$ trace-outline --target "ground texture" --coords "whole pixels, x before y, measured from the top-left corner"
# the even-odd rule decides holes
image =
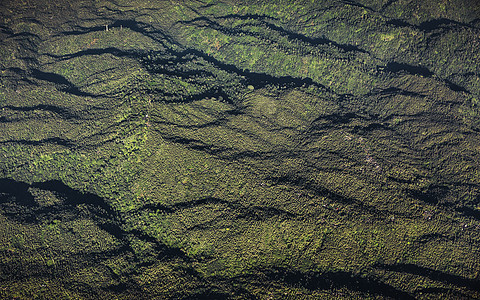
[[[468,0],[416,1],[411,0],[277,1],[179,1],[4,0],[0,2],[0,299],[480,299],[480,3]]]

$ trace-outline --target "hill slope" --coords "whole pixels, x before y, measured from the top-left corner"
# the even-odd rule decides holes
[[[480,78],[480,6],[470,1],[345,1],[81,1],[9,1],[0,4],[0,298],[29,299],[132,299],[273,299],[290,298],[313,299],[478,299],[480,287],[480,124],[479,120]]]

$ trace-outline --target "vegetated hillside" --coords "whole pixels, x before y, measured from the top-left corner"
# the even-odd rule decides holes
[[[409,299],[480,299],[480,50],[480,4],[465,0],[437,1],[190,1],[24,1],[0,2],[0,298],[9,299]]]

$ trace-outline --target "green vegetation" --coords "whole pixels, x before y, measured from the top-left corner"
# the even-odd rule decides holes
[[[440,4],[374,1],[169,1],[91,1],[76,3],[61,0],[44,6],[25,2],[1,4],[0,99],[0,298],[11,299],[251,299],[474,299],[479,298],[480,195],[479,126],[480,73],[478,69],[480,29],[471,14],[480,10],[473,6],[468,10],[449,1]]]

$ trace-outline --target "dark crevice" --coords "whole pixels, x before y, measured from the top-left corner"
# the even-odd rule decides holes
[[[144,205],[143,205],[141,209],[153,211],[158,211],[166,213],[172,213],[176,211],[170,206],[165,205],[157,203],[149,203]]]
[[[275,85],[282,88],[290,88],[303,87],[312,85],[322,89],[327,90],[324,86],[314,82],[309,78],[302,79],[289,76],[277,77],[262,73],[257,73],[239,69],[234,65],[222,63],[212,57],[194,49],[183,50],[179,52],[171,51],[171,57],[150,58],[150,54],[143,54],[143,63],[147,70],[153,74],[162,74],[178,76],[185,79],[200,78],[215,76],[212,73],[201,70],[182,70],[183,66],[178,66],[179,63],[194,61],[196,58],[200,58],[212,64],[219,69],[238,76],[244,85],[251,85],[257,89],[274,84]],[[152,89],[149,93],[153,94],[157,93],[165,98],[160,101],[168,103],[187,103],[197,101],[209,97],[215,97],[225,102],[235,105],[236,101],[236,96],[227,92],[221,86],[217,86],[200,93],[194,95],[182,96],[169,95],[161,90]],[[151,54],[153,57],[157,54]]]
[[[165,47],[165,41],[171,44],[179,45],[175,41],[163,32],[157,29],[150,25],[140,22],[133,20],[111,20],[111,23],[100,26],[87,27],[77,26],[78,30],[66,31],[61,32],[56,36],[82,35],[89,33],[96,32],[104,31],[108,28],[110,30],[114,28],[118,29],[123,28],[127,28],[135,32],[139,33],[143,35],[151,38],[158,42]],[[161,35],[158,37],[154,35]],[[104,26],[107,25],[108,27]]]
[[[429,77],[435,74],[429,70],[425,67],[419,66],[415,66],[403,63],[391,62],[385,66],[385,70],[395,73],[402,71],[404,71],[412,75],[418,75],[428,77]]]
[[[164,134],[161,131],[155,130],[162,135],[162,138],[170,142],[183,145],[191,149],[205,152],[214,155],[219,155],[225,152],[229,151],[233,151],[233,149],[219,146],[216,146],[212,144],[205,144],[203,141],[194,139],[180,137],[178,136],[168,136]]]
[[[367,213],[376,218],[381,219],[385,218],[391,215],[395,215],[407,217],[404,213],[383,210],[379,209],[374,206],[363,203],[361,200],[354,198],[345,196],[332,190],[311,181],[301,177],[285,176],[283,177],[268,177],[265,179],[269,180],[275,184],[286,184],[304,189],[309,191],[314,194],[318,197],[325,198],[329,199],[335,202],[341,203],[345,205],[353,205],[357,209],[362,212]]]
[[[23,218],[27,221],[32,222],[38,222],[44,218],[50,219],[64,214],[69,216],[76,211],[75,206],[83,204],[89,205],[94,210],[97,217],[106,218],[115,218],[116,213],[112,209],[102,198],[90,193],[83,193],[72,189],[61,182],[56,180],[43,182],[37,182],[30,185],[26,183],[18,182],[11,179],[0,179],[0,191],[6,194],[2,202],[7,203],[14,203],[21,206],[18,208],[25,210],[25,212],[30,211],[31,218]],[[62,199],[62,204],[44,207],[38,205],[33,195],[29,192],[29,188],[36,188],[53,192],[58,198]],[[119,232],[112,232],[117,237]]]
[[[241,81],[245,85],[251,85],[256,89],[262,88],[273,84],[282,88],[291,88],[313,86],[331,92],[330,89],[314,81],[310,78],[300,78],[289,76],[276,77],[265,73],[259,73],[253,72],[247,69],[243,70],[232,64],[228,64],[221,62],[209,55],[195,49],[187,49],[180,51],[172,50],[169,46],[165,49],[171,57],[150,58],[149,55],[156,55],[155,53],[151,54],[137,54],[144,57],[143,62],[144,66],[152,73],[164,74],[178,76],[184,78],[190,78],[193,76],[209,76],[211,72],[206,72],[202,70],[182,70],[182,66],[178,66],[179,63],[194,61],[196,57],[200,58],[212,64],[219,69],[246,79]],[[211,93],[217,96],[222,96],[229,104],[234,102],[231,95],[227,95],[222,89],[217,87],[207,92],[200,96],[193,95],[183,102],[189,102],[194,101]],[[338,96],[344,98],[350,96],[346,94]]]
[[[200,57],[216,66],[218,68],[225,71],[237,74],[238,75],[247,78],[245,85],[251,85],[257,89],[262,88],[268,85],[273,84],[280,86],[289,87],[293,88],[296,87],[300,87],[312,85],[325,90],[329,89],[320,84],[313,82],[312,78],[307,78],[303,79],[290,76],[285,76],[277,77],[263,73],[259,73],[253,72],[246,70],[242,70],[238,69],[235,65],[222,63],[214,58],[194,49],[189,49],[178,53],[179,56],[183,56],[189,54],[194,55]]]
[[[69,81],[64,77],[58,74],[54,73],[44,72],[37,69],[32,69],[31,75],[35,78],[39,80],[50,82],[58,86],[58,90],[74,95],[79,96],[96,98],[100,96],[96,95],[81,91],[81,90]]]
[[[472,207],[455,205],[451,202],[447,202],[441,201],[449,194],[450,188],[446,186],[440,185],[432,186],[427,189],[428,190],[421,191],[409,189],[406,190],[409,195],[414,198],[426,203],[431,204],[439,205],[445,208],[452,208],[456,211],[466,216],[472,217],[476,219],[476,220],[480,220],[480,212]]]
[[[384,67],[376,67],[380,72],[380,70],[389,71],[395,73],[402,72],[402,71],[412,75],[417,75],[425,77],[430,77],[435,74],[426,67],[409,65],[409,64],[394,62],[390,62]],[[446,79],[442,80],[452,91],[470,93],[470,92],[463,87],[456,84]]]
[[[280,34],[287,37],[290,40],[296,40],[301,41],[311,46],[315,47],[321,45],[331,45],[345,52],[355,52],[368,53],[368,52],[353,45],[349,44],[339,44],[332,40],[330,40],[324,37],[310,38],[304,35],[290,31],[263,20],[261,20],[260,24],[267,28]],[[188,21],[184,21],[180,23],[187,24],[192,24],[199,21],[203,21],[207,22],[209,27],[216,30],[228,35],[237,35],[241,33],[244,34],[268,39],[269,38],[254,32],[247,31],[241,30],[237,28],[228,28],[221,25],[205,17],[200,17]],[[230,15],[232,19],[233,18],[239,19],[242,16]],[[225,19],[228,17],[224,16],[216,19]],[[240,26],[249,26],[249,24],[244,24]]]
[[[459,22],[454,20],[443,18],[439,18],[441,19],[435,19],[423,22],[418,25],[417,28],[421,30],[428,31],[432,31],[437,29],[444,28],[450,26],[456,26],[472,28],[471,24]]]
[[[315,128],[319,127],[324,128],[335,127],[338,125],[344,125],[350,123],[352,119],[355,119],[360,117],[356,114],[352,112],[349,112],[344,114],[340,113],[336,113],[319,117],[315,119],[312,123],[312,124]]]
[[[69,119],[80,119],[77,115],[72,113],[67,109],[58,106],[50,105],[40,104],[35,106],[23,107],[14,106],[8,105],[3,107],[14,111],[29,112],[39,110],[52,112],[64,118]]]
[[[356,199],[343,196],[324,187],[319,186],[313,183],[310,183],[309,180],[301,177],[292,177],[282,176],[284,177],[279,176],[275,177],[272,176],[265,178],[270,181],[275,185],[282,184],[288,184],[294,186],[299,187],[315,192],[319,196],[331,199],[338,202],[346,204],[353,204],[358,201]]]
[[[404,20],[400,19],[392,19],[386,22],[386,24],[392,25],[400,27],[409,27],[414,28],[421,31],[430,32],[441,29],[445,29],[457,27],[462,27],[475,28],[471,24],[459,22],[454,20],[443,18],[435,19],[423,22],[418,25],[412,24]]]
[[[39,36],[33,33],[29,32],[21,32],[19,33],[13,34],[9,37],[11,38],[20,37],[28,38],[32,38],[32,37],[36,39],[39,39]],[[32,50],[34,49],[30,49],[28,50]]]
[[[298,271],[294,271],[281,268],[276,268],[265,272],[265,275],[271,280],[284,282],[292,286],[301,287],[311,290],[328,290],[338,288],[345,288],[367,294],[372,295],[387,297],[391,299],[416,299],[412,295],[387,284],[368,277],[361,277],[345,271],[318,273],[320,272],[313,272],[303,273]]]
[[[160,30],[150,25],[132,20],[116,20],[109,26],[114,27],[124,27],[129,29],[133,31],[150,37],[154,39],[161,44],[165,46],[165,40],[170,44],[179,46],[176,41]],[[159,34],[160,38],[151,35],[154,34]],[[147,29],[151,29],[151,31],[147,31]]]
[[[344,127],[351,123],[354,119],[359,119],[363,121],[364,125],[353,125],[350,129],[352,133],[358,134],[380,129],[385,130],[392,131],[392,129],[387,125],[377,122],[378,116],[372,115],[361,116],[361,115],[351,112],[343,114],[339,113],[336,113],[319,117],[312,122],[308,132],[312,134],[313,132],[327,129],[332,128]]]
[[[190,149],[204,152],[218,157],[225,160],[231,161],[242,160],[240,159],[251,158],[249,159],[255,158],[259,159],[261,158],[265,158],[268,153],[264,152],[259,152],[247,150],[241,151],[238,149],[221,146],[216,146],[213,144],[207,144],[200,140],[188,138],[186,138],[179,136],[173,136],[162,131],[157,129],[153,129],[157,132],[162,136],[162,138],[173,143],[184,145]]]
[[[244,159],[267,159],[274,155],[274,154],[266,152],[259,152],[250,150],[238,151],[233,151],[233,150],[225,154],[219,155],[220,158],[230,161],[240,161]]]
[[[13,76],[9,74],[10,75],[3,75],[3,76],[8,78],[8,77],[12,79],[13,82],[14,80],[17,86],[19,82],[23,82],[33,86],[38,86],[38,84],[32,81],[28,78],[27,79],[28,74],[26,71],[20,68],[14,67],[12,67],[7,69],[9,72],[13,73]]]
[[[393,181],[396,182],[406,184],[413,184],[411,183],[416,182],[414,180],[398,178],[390,176],[387,176],[388,179]]]
[[[451,90],[458,92],[463,92],[469,94],[471,93],[463,87],[456,84],[446,79],[444,81]]]
[[[278,18],[275,18],[270,16],[262,15],[246,14],[242,15],[234,14],[230,14],[222,16],[216,17],[214,18],[216,19],[230,19],[249,20],[255,20],[259,21],[272,20],[278,20]]]
[[[221,118],[216,120],[198,125],[186,125],[179,123],[175,123],[167,121],[152,121],[152,123],[161,125],[172,126],[180,128],[189,129],[198,129],[207,128],[226,125],[225,124],[229,121],[226,119]]]
[[[206,91],[192,95],[187,96],[183,96],[176,98],[174,94],[168,94],[161,91],[157,92],[164,97],[169,97],[174,99],[160,98],[159,101],[163,103],[190,103],[199,101],[207,98],[211,98],[222,99],[221,101],[234,105],[235,101],[226,93],[222,91],[220,87],[216,87]],[[155,90],[149,92],[155,96]]]
[[[412,264],[398,264],[392,265],[380,264],[375,266],[377,267],[386,270],[397,272],[400,272],[426,277],[432,280],[467,288],[473,290],[480,290],[480,281],[478,280],[471,279],[456,275],[446,273],[433,269]]]
[[[471,207],[465,206],[461,206],[463,207],[457,207],[456,210],[461,213],[465,215],[465,216],[469,216],[475,218],[476,220],[480,220],[480,210]]]
[[[0,123],[13,123],[18,121],[16,120],[7,119],[6,117],[2,116],[0,116]]]
[[[0,141],[0,144],[8,144],[12,143],[24,145],[30,145],[35,146],[47,144],[54,144],[62,146],[69,148],[77,146],[76,145],[76,144],[68,140],[66,140],[62,138],[56,137],[51,137],[53,138],[48,138],[40,140],[34,141],[36,140],[12,140]]]
[[[130,231],[126,231],[121,228],[121,218],[118,213],[114,210],[106,200],[94,194],[77,191],[69,187],[62,182],[56,180],[29,184],[9,179],[0,179],[0,203],[4,215],[18,220],[18,221],[30,223],[51,222],[59,219],[64,221],[75,218],[85,213],[79,211],[77,207],[80,205],[87,205],[88,209],[88,217],[93,218],[97,226],[107,232],[121,241],[124,246],[128,246],[128,236],[132,234],[138,238],[155,244],[160,255],[172,256],[185,258],[185,255],[178,249],[169,247],[161,243],[154,238],[141,231],[136,230]],[[42,207],[35,201],[35,197],[29,192],[29,188],[36,188],[52,192],[61,200],[61,204],[56,204],[52,206]]]
[[[11,30],[12,29],[6,26],[0,25],[0,28],[3,34],[4,33],[9,35],[13,35],[15,33]]]
[[[12,195],[23,205],[30,207],[36,206],[37,204],[34,199],[34,198],[30,192],[28,192],[29,184],[15,181],[10,179],[0,179],[0,196],[3,202],[8,199],[9,196]]]
[[[260,206],[252,206],[247,209],[257,215],[261,220],[270,218],[276,216],[281,216],[287,219],[291,219],[296,217],[297,216],[293,213],[280,209],[274,207]]]
[[[138,53],[131,51],[124,51],[114,47],[109,47],[107,48],[98,48],[90,49],[79,51],[75,53],[62,55],[58,55],[46,54],[48,56],[64,60],[76,58],[84,56],[109,54],[113,55],[117,57],[131,57],[138,56]],[[63,84],[68,84],[68,82],[67,82]]]
[[[365,9],[371,12],[375,12],[375,10],[374,10],[370,7],[359,3],[354,0],[342,0],[341,2],[347,5],[349,5],[357,7],[364,9]]]
[[[443,198],[449,193],[450,189],[448,186],[442,185],[431,185],[426,189],[421,191],[417,190],[412,190],[410,189],[406,191],[414,198],[430,204],[436,204],[440,203]]]
[[[281,216],[287,219],[291,219],[297,216],[292,213],[275,207],[253,206],[248,206],[248,207],[236,202],[231,202],[221,199],[213,197],[206,197],[194,201],[180,202],[167,206],[160,204],[149,203],[141,208],[153,211],[161,211],[167,213],[173,213],[179,210],[210,204],[219,204],[227,207],[240,214],[237,218],[252,218],[256,220],[264,220],[276,216]],[[195,227],[201,227],[200,225]]]
[[[435,240],[451,240],[446,236],[442,234],[438,233],[428,233],[430,234],[425,234],[418,237],[415,240],[416,243],[425,244],[429,243]],[[434,213],[432,212],[424,212],[425,216],[427,219],[430,218],[434,218]]]

